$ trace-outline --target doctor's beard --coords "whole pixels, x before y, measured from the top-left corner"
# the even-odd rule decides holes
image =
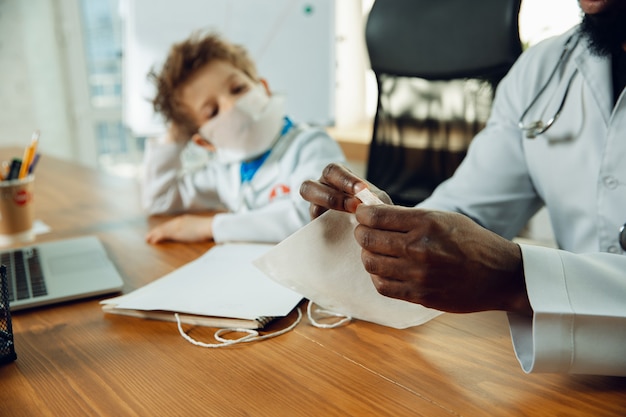
[[[616,10],[609,13],[601,13],[592,15],[584,14],[580,27],[582,33],[587,39],[591,53],[598,56],[609,56],[614,53],[619,52],[623,52],[623,44],[626,43],[626,10]]]

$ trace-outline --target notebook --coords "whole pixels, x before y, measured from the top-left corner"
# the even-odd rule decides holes
[[[254,266],[252,260],[267,252],[275,245],[258,243],[227,243],[217,245],[195,260],[150,283],[127,294],[101,301],[102,308],[105,313],[129,316],[138,318],[171,321],[176,321],[175,312],[182,323],[207,327],[261,329],[274,318],[287,316],[302,299],[301,295],[275,282]]]
[[[120,291],[123,286],[123,282],[115,266],[110,260],[104,247],[96,236],[87,236],[37,244],[25,247],[0,250],[0,263],[7,267],[7,272],[10,310],[14,311]]]

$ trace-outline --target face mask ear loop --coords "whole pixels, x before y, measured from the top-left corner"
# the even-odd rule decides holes
[[[341,317],[341,319],[333,323],[327,324],[318,322],[313,318],[312,307],[315,304],[311,301],[309,301],[307,307],[307,316],[309,321],[314,327],[327,329],[336,328],[348,323],[352,320],[352,317],[337,313],[328,310],[322,309],[316,309],[316,314],[321,314],[327,317]]]
[[[219,343],[206,343],[195,340],[183,330],[181,321],[178,313],[174,314],[177,324],[178,330],[181,336],[190,343],[200,347],[211,348],[218,348],[238,344],[264,340],[284,334],[294,329],[300,322],[302,318],[302,313],[299,307],[297,310],[298,316],[296,320],[290,325],[287,328],[260,336],[258,331],[253,329],[227,328],[219,329],[215,332],[214,337]],[[245,333],[245,335],[236,339],[228,339],[221,337],[224,335],[231,333]]]

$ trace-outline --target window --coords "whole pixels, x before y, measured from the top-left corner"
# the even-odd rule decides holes
[[[133,137],[123,123],[122,110],[123,103],[122,68],[123,50],[121,30],[120,0],[78,0],[82,38],[84,66],[86,70],[86,92],[91,118],[89,130],[93,133],[97,167],[121,176],[135,176],[141,159],[142,143],[139,139]]]

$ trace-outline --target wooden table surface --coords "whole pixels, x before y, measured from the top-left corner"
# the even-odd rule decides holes
[[[626,416],[626,378],[523,373],[514,356],[504,312],[491,312],[463,315],[445,314],[422,326],[399,330],[359,321],[337,329],[321,329],[311,326],[306,318],[291,332],[264,341],[210,350],[192,345],[179,335],[176,324],[103,314],[98,298],[13,313],[13,323],[17,360],[0,368],[0,416],[584,416]],[[146,245],[143,235],[164,218],[147,218],[139,208],[138,186],[134,180],[113,177],[44,155],[38,168],[35,187],[36,217],[52,227],[52,233],[37,236],[39,242],[90,234],[98,234],[125,281],[124,293],[138,288],[195,259],[211,247],[211,243]],[[214,329],[186,327],[192,337],[211,343]],[[295,313],[275,323],[272,328],[286,327],[296,317]],[[0,150],[0,159],[14,157],[16,150]]]

